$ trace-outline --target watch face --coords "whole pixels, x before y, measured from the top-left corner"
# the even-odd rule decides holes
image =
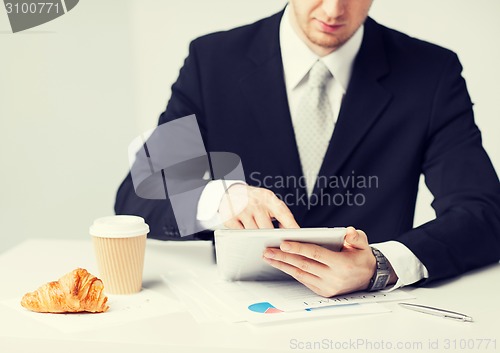
[[[377,277],[375,282],[373,286],[374,289],[380,289],[384,288],[389,280],[389,274],[379,274]]]

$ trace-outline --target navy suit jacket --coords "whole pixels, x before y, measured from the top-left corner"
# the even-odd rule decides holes
[[[160,117],[159,124],[192,114],[196,115],[207,151],[233,152],[240,156],[248,183],[255,186],[268,187],[283,198],[302,227],[337,226],[354,226],[365,231],[371,243],[396,240],[407,246],[423,263],[429,271],[430,280],[453,276],[474,268],[498,261],[500,257],[500,187],[499,180],[481,142],[480,132],[474,122],[472,104],[461,72],[462,68],[457,57],[453,52],[384,27],[370,18],[366,20],[363,42],[354,63],[352,75],[320,174],[328,183],[314,190],[320,202],[307,204],[303,185],[293,182],[303,177],[287,100],[279,42],[280,13],[247,26],[198,38],[191,43],[189,54],[172,89],[172,95],[165,111]],[[147,200],[136,197],[129,174],[119,189],[115,209],[118,214],[135,214],[144,217],[151,227],[151,237],[163,239],[175,238],[178,233],[169,200]],[[413,229],[413,221],[420,174],[435,197],[432,205],[438,215],[435,220]]]

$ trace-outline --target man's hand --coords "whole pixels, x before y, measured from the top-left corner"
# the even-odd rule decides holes
[[[226,227],[233,229],[248,229],[275,228],[272,222],[275,218],[279,223],[281,228],[299,228],[299,227],[287,205],[281,200],[271,191],[267,189],[254,187],[242,184],[234,184],[229,188],[221,201],[219,209],[219,214],[222,219]]]
[[[319,295],[326,297],[367,289],[370,280],[376,269],[376,260],[371,250],[365,233],[352,227],[348,227],[341,252],[334,252],[318,245],[287,241],[282,242],[279,249],[267,248],[263,255],[264,261],[290,275]]]

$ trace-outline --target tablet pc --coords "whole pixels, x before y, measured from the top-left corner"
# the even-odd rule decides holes
[[[266,247],[270,247],[279,248],[281,242],[285,240],[295,241],[320,245],[333,251],[340,251],[343,245],[343,241],[346,233],[346,228],[310,228],[288,229],[260,229],[252,230],[248,229],[244,230],[224,229],[215,231],[215,244],[217,267],[219,272],[224,279],[233,281],[238,280],[281,280],[292,279],[292,277],[266,263],[261,257]]]

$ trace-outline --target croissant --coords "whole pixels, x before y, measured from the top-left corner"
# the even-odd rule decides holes
[[[58,313],[85,312],[90,312],[94,313],[107,311],[109,307],[106,304],[108,299],[103,292],[104,287],[102,281],[84,269],[79,268],[61,277],[58,281],[48,283],[40,287],[34,292],[25,294],[20,304],[27,309],[35,312]]]

